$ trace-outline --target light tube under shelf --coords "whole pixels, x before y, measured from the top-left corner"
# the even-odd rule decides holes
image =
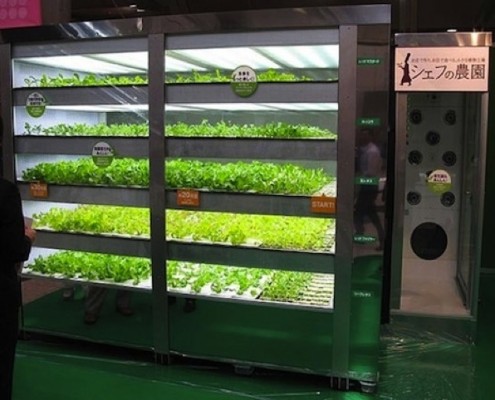
[[[338,103],[185,103],[183,104],[165,104],[165,111],[202,111],[207,110],[230,111],[338,111]],[[46,109],[57,110],[73,111],[96,112],[137,112],[148,111],[148,104],[130,104],[100,105],[94,104],[92,105],[49,105]]]
[[[114,53],[96,54],[88,57],[90,57],[94,59],[106,61],[114,65],[119,65],[137,69],[141,72],[147,72],[148,68],[148,53],[143,51],[144,52],[132,52]]]
[[[170,56],[165,56],[165,72],[179,72],[200,71],[206,71],[206,68],[201,67],[201,66],[183,61]]]
[[[236,48],[211,49],[198,49],[174,50],[174,52],[183,56],[191,63],[196,63],[199,65],[211,65],[212,68],[227,69],[234,69],[241,65],[247,65],[255,69],[266,69],[273,68],[277,69],[281,68],[281,65],[277,64],[261,54],[250,48],[244,48],[240,47]]]
[[[319,45],[317,46],[303,46],[281,47],[277,46],[265,47],[260,47],[259,51],[271,57],[269,58],[280,60],[280,62],[289,67],[296,68],[325,68],[334,69],[338,68],[339,62],[339,49],[338,45]]]
[[[148,104],[141,104],[133,105],[129,104],[107,105],[62,105],[52,106],[50,105],[45,108],[55,110],[73,111],[94,112],[129,112],[148,111]]]
[[[289,111],[338,111],[338,103],[206,103],[189,103],[183,104],[165,105],[165,111],[198,111],[207,110],[230,111],[280,111],[284,110]]]
[[[247,47],[238,47],[206,49],[196,49],[174,50],[173,53],[167,53],[167,59],[169,63],[176,56],[188,61],[192,64],[198,64],[188,70],[199,70],[201,65],[208,65],[212,68],[228,70],[232,70],[241,65],[247,65],[254,69],[265,70],[269,69],[296,68],[318,69],[325,68],[334,69],[338,68],[339,62],[339,45],[315,45],[313,46],[265,46],[249,48]],[[170,71],[166,64],[167,71]]]
[[[33,57],[18,59],[14,60],[34,64],[47,66],[59,69],[64,69],[82,73],[105,74],[143,74],[143,68],[134,68],[116,64],[102,60],[98,60],[88,56],[72,55],[74,56],[62,56],[40,57]]]

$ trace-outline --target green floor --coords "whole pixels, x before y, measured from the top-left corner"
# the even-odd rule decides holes
[[[246,377],[235,375],[229,366],[202,363],[176,364],[169,366],[155,364],[149,355],[132,351],[118,351],[91,345],[77,347],[70,343],[51,343],[34,340],[21,341],[18,350],[15,379],[14,400],[99,399],[112,400],[141,399],[193,400],[210,399],[221,400],[225,399],[284,400],[343,399],[347,400],[372,399],[395,400],[487,400],[493,398],[495,391],[495,339],[495,275],[485,275],[482,279],[478,342],[476,346],[454,343],[427,336],[418,339],[416,335],[396,329],[385,329],[383,334],[380,364],[381,377],[378,390],[374,396],[351,392],[339,392],[328,390],[325,379],[274,372],[259,372],[254,376]]]

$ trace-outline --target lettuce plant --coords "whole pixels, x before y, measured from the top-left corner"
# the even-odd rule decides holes
[[[334,245],[334,220],[319,218],[256,215],[178,210],[166,210],[166,235],[169,240],[183,240],[233,245],[256,246],[267,248],[300,250],[305,251],[320,251],[331,250]],[[74,232],[96,234],[111,234],[149,237],[149,210],[140,208],[86,205],[82,205],[74,209],[54,208],[46,212],[33,215],[34,225],[39,229],[50,229],[62,232]]]
[[[148,77],[145,75],[110,75],[102,76],[94,74],[88,74],[84,76],[75,73],[71,76],[65,76],[61,73],[56,76],[50,76],[42,73],[41,77],[30,76],[24,79],[24,85],[28,87],[76,87],[101,86],[148,85]],[[165,82],[171,84],[212,83],[227,83],[231,81],[230,73],[225,73],[218,70],[212,72],[190,71],[190,73],[174,74],[166,74]],[[311,79],[304,76],[298,76],[290,72],[280,72],[273,69],[261,72],[257,76],[258,82],[287,82],[306,81]]]
[[[228,297],[258,298],[271,301],[310,304],[317,305],[328,305],[333,293],[333,283],[327,279],[327,284],[323,286],[318,286],[320,294],[316,294],[310,287],[318,281],[321,274],[287,271],[279,271],[257,268],[251,268],[204,264],[200,264],[168,260],[167,265],[167,282],[168,290],[187,293]],[[151,279],[151,265],[150,260],[144,258],[72,251],[61,251],[50,255],[37,257],[28,267],[26,271],[53,277],[94,281],[103,281],[136,285]]]
[[[238,124],[222,121],[215,123],[210,123],[205,120],[198,124],[191,124],[180,122],[173,124],[167,124],[165,128],[165,135],[172,137],[221,137],[244,138],[269,138],[286,139],[319,138],[336,139],[336,134],[327,129],[305,124],[291,124],[280,122],[257,125],[251,124]],[[46,127],[39,124],[35,125],[26,122],[24,128],[24,133],[28,135],[73,136],[143,137],[148,135],[149,131],[148,124],[106,124],[102,123],[91,125],[83,123],[65,124],[64,123]]]
[[[173,159],[166,161],[165,174],[166,187],[170,189],[179,188],[190,188],[231,192],[251,192],[271,194],[291,194],[310,195],[316,192],[326,185],[334,181],[334,177],[330,176],[321,169],[311,169],[288,163],[280,164],[259,161],[245,162],[241,161],[224,163],[208,161]],[[105,168],[101,168],[95,165],[91,158],[82,158],[77,160],[48,163],[41,163],[31,168],[26,169],[22,174],[22,179],[26,181],[40,181],[53,184],[70,185],[100,185],[107,186],[148,187],[149,171],[148,160],[144,159],[116,158],[111,165]]]

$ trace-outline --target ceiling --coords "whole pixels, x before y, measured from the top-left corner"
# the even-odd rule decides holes
[[[101,0],[71,0],[71,20],[78,20],[110,19],[119,18],[126,18],[138,16],[164,14],[170,12],[168,2],[158,1],[147,1]]]
[[[341,5],[346,4],[357,4],[390,3],[390,1],[378,0],[278,0],[237,0],[233,1],[221,0],[72,0],[72,20],[79,20],[121,18],[154,15],[195,13],[242,10],[291,7]]]
[[[468,3],[464,0],[319,0],[184,0],[62,0],[71,2],[71,21],[82,21],[98,19],[128,18],[142,16],[212,12],[290,7],[373,4],[383,3],[392,5],[393,30],[405,32],[410,31],[436,31],[454,28],[460,30],[489,30],[495,28],[495,2],[491,0],[470,0]]]

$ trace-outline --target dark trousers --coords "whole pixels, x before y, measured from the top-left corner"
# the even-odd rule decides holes
[[[380,247],[384,245],[385,232],[382,223],[378,214],[376,202],[379,192],[374,186],[369,186],[363,185],[360,189],[355,205],[355,229],[357,234],[362,234],[366,232],[364,227],[366,218],[370,221],[375,228]]]
[[[12,301],[12,299],[8,299],[0,298],[0,400],[10,400],[12,397],[12,390],[14,363],[16,346],[18,336],[19,318],[19,309],[17,301]]]

